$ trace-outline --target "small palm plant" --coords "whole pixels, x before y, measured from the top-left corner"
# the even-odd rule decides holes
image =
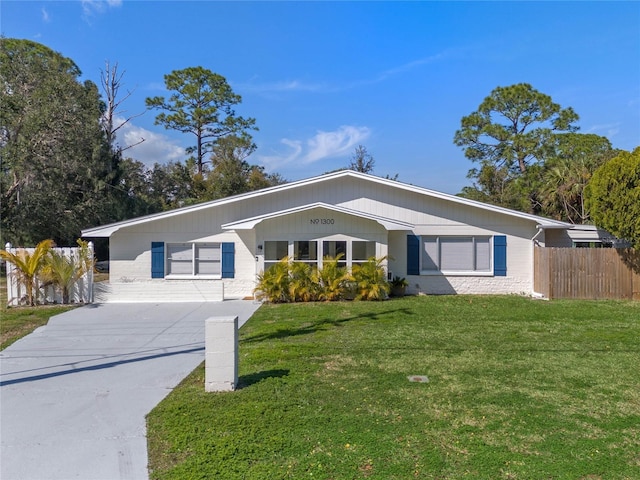
[[[62,302],[67,305],[70,300],[70,293],[77,281],[93,268],[94,262],[90,250],[88,246],[88,242],[78,239],[77,243],[79,247],[76,254],[68,256],[58,252],[51,250],[46,258],[44,266],[42,270],[42,279],[46,282],[56,286],[62,291]]]
[[[46,258],[45,264],[42,270],[41,278],[45,286],[53,284],[61,289],[62,293],[62,303],[66,304],[69,303],[70,291],[76,280],[76,265],[73,257],[68,257],[61,253],[52,250]]]
[[[386,257],[379,258],[371,257],[367,261],[357,265],[354,265],[352,275],[354,280],[356,292],[355,300],[383,300],[387,298],[390,290],[390,286],[386,279],[386,273],[382,263],[386,260]]]
[[[0,256],[6,261],[14,265],[17,271],[19,281],[25,286],[27,302],[31,306],[35,306],[37,300],[39,287],[37,283],[38,277],[45,264],[46,259],[51,249],[54,245],[54,241],[49,239],[39,242],[32,253],[25,249],[20,247],[14,254],[5,250],[0,250]]]
[[[266,301],[272,303],[284,303],[290,301],[289,284],[290,279],[289,272],[289,257],[285,257],[262,273],[258,275],[256,288],[254,289],[254,293],[257,299]]]
[[[290,277],[289,286],[290,300],[294,302],[302,301],[306,302],[317,301],[321,288],[319,280],[317,268],[313,268],[308,264],[301,262],[292,262],[289,266]]]
[[[330,301],[335,301],[344,299],[346,294],[351,277],[346,267],[340,266],[339,262],[345,254],[340,254],[334,258],[328,256],[323,258],[323,267],[318,273],[318,279],[321,286],[321,290],[318,297],[319,300]]]

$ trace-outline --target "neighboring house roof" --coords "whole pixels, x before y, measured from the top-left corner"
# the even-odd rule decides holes
[[[101,226],[86,229],[82,231],[82,237],[109,237],[118,230],[125,228],[192,212],[242,201],[246,199],[268,195],[274,192],[290,190],[345,177],[353,177],[430,197],[477,208],[535,222],[541,228],[571,228],[571,224],[488,204],[400,182],[350,170],[342,170],[335,172],[242,194],[158,213]],[[377,219],[370,217],[378,222],[387,221],[395,222],[399,226],[409,226],[391,219]],[[331,204],[330,208],[349,210]],[[247,219],[242,222],[251,221],[255,219]],[[277,216],[279,212],[270,215]],[[302,209],[309,206],[303,206]]]

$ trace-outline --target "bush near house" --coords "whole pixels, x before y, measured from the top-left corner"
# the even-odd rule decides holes
[[[306,302],[319,301],[360,300],[382,300],[387,298],[391,288],[386,279],[386,274],[383,264],[385,258],[377,258],[373,257],[360,264],[354,264],[350,272],[346,267],[340,266],[340,261],[343,255],[341,254],[336,257],[324,257],[322,269],[315,268],[303,262],[294,262],[287,256],[258,276],[258,282],[255,291],[256,298],[271,303]]]

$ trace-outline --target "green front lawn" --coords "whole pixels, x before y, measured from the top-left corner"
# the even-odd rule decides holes
[[[240,389],[230,393],[204,393],[204,367],[199,367],[148,416],[148,432],[151,475],[153,479],[386,479],[640,479],[640,302],[538,301],[518,297],[432,296],[376,302],[264,305],[240,331]],[[408,375],[427,375],[429,382],[409,382]]]

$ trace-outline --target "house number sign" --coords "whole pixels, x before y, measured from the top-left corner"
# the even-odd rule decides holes
[[[334,225],[335,221],[333,218],[313,218],[311,219],[310,220],[310,224],[313,225]]]

